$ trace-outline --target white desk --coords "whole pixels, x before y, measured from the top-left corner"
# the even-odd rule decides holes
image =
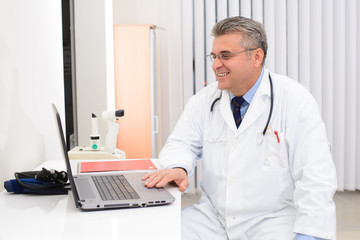
[[[75,239],[79,240],[84,239],[88,240],[95,239],[111,240],[116,239],[126,240],[145,239],[151,240],[152,239],[176,240],[181,238],[181,195],[176,187],[170,186],[166,188],[177,199],[172,204],[164,206],[140,208],[109,210],[87,212],[76,209],[71,191],[66,195],[59,195],[47,196],[20,194],[10,194],[5,191],[0,193],[0,240],[35,239],[33,240],[48,239],[54,240],[63,239]],[[51,168],[58,170],[65,170],[64,161],[45,161],[42,167]],[[73,175],[77,172],[72,165]]]

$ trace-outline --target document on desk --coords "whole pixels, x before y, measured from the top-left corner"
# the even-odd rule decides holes
[[[153,164],[151,160],[147,159],[144,159],[140,160],[135,160],[113,161],[101,161],[81,162],[80,165],[80,173],[96,172],[117,171],[143,170],[155,170],[157,169],[155,165]]]

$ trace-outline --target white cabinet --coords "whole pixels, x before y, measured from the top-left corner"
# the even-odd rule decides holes
[[[114,25],[114,41],[115,85],[115,105],[116,109],[125,109],[125,115],[118,120],[119,124],[119,131],[117,141],[117,148],[126,151],[126,158],[148,158],[155,157],[157,149],[156,150],[157,118],[155,115],[154,89],[154,27],[151,25]]]

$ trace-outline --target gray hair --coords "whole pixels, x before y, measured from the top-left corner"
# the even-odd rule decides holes
[[[212,30],[212,36],[217,37],[230,33],[241,33],[243,37],[240,45],[246,49],[257,48],[261,48],[264,53],[264,58],[262,63],[263,65],[267,54],[268,47],[266,34],[264,28],[262,24],[252,19],[247,18],[240,16],[235,16],[237,17],[232,17],[224,19],[215,24]]]

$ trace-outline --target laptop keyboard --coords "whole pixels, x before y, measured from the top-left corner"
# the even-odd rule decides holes
[[[139,199],[140,197],[139,196],[126,179],[123,175],[115,175],[113,176],[92,176],[92,178],[103,200],[118,200],[135,199]]]

